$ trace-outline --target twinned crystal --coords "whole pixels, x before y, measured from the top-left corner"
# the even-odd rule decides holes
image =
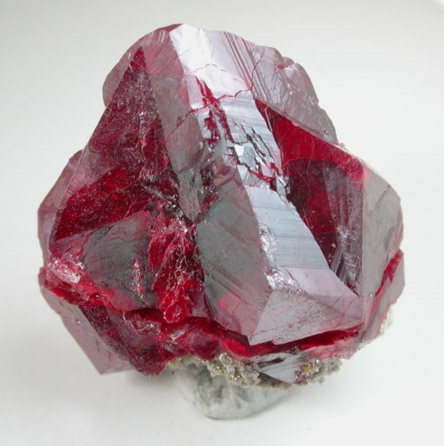
[[[304,68],[270,48],[255,45],[232,34],[200,30],[186,25],[176,25],[153,31],[133,45],[107,77],[103,89],[106,110],[86,148],[73,156],[39,209],[39,234],[45,262],[39,276],[43,294],[100,373],[133,368],[147,375],[159,374],[170,361],[190,355],[209,362],[223,354],[275,380],[290,384],[305,382],[307,367],[337,358],[348,358],[361,346],[377,337],[390,305],[396,301],[403,287],[403,259],[399,248],[402,235],[402,219],[398,195],[374,171],[339,145],[332,122],[321,108]]]

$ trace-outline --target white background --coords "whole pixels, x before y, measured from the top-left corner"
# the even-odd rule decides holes
[[[0,275],[0,445],[274,445],[309,445],[442,444],[444,341],[443,249],[444,113],[444,6],[425,0],[356,0],[308,1],[252,0],[188,1],[158,0],[0,1]],[[101,89],[104,78],[125,51],[136,39],[160,26],[182,21],[203,28],[229,30],[257,43],[275,47],[304,66],[311,77],[321,102],[334,122],[339,137],[353,153],[366,160],[392,184],[402,198],[405,221],[406,288],[394,310],[394,324],[386,334],[344,364],[342,370],[322,384],[299,388],[275,407],[242,421],[215,421],[204,418],[183,400],[167,375],[150,380],[132,371],[100,377],[39,294],[36,276],[42,260],[36,234],[38,205],[55,181],[70,156],[86,144],[103,110]]]

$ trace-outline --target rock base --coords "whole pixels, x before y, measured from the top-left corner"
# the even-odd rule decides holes
[[[185,367],[172,368],[173,378],[187,400],[208,417],[218,419],[228,419],[241,418],[252,414],[259,411],[272,404],[286,395],[293,386],[264,387],[255,385],[243,387],[232,383],[229,378],[222,376],[213,376],[205,365],[190,364]]]

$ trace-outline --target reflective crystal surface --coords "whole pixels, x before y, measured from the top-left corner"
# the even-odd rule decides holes
[[[85,149],[73,156],[39,209],[39,234],[45,262],[39,277],[44,296],[100,372],[117,371],[132,367],[149,376],[161,372],[170,360],[192,354],[208,361],[223,353],[252,366],[266,375],[289,384],[304,382],[302,367],[315,361],[349,357],[363,344],[375,338],[391,304],[395,302],[403,287],[403,260],[399,247],[402,235],[402,219],[398,195],[380,176],[338,144],[334,127],[319,103],[310,81],[302,67],[270,48],[259,46],[228,33],[200,30],[184,24],[156,30],[133,45],[109,74],[103,88],[105,112]]]

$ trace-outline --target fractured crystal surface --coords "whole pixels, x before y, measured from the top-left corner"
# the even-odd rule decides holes
[[[86,147],[73,156],[39,209],[39,234],[45,262],[39,277],[44,296],[100,372],[117,371],[132,367],[147,375],[159,374],[171,360],[191,354],[208,361],[223,353],[251,365],[264,374],[287,383],[300,383],[303,365],[336,357],[349,358],[361,345],[375,339],[390,307],[403,289],[403,258],[399,248],[402,236],[402,220],[399,199],[391,187],[370,168],[339,145],[332,122],[320,107],[309,78],[302,67],[270,48],[259,46],[228,33],[201,30],[185,25],[175,25],[154,31],[134,44],[107,77],[103,89],[106,110]]]

